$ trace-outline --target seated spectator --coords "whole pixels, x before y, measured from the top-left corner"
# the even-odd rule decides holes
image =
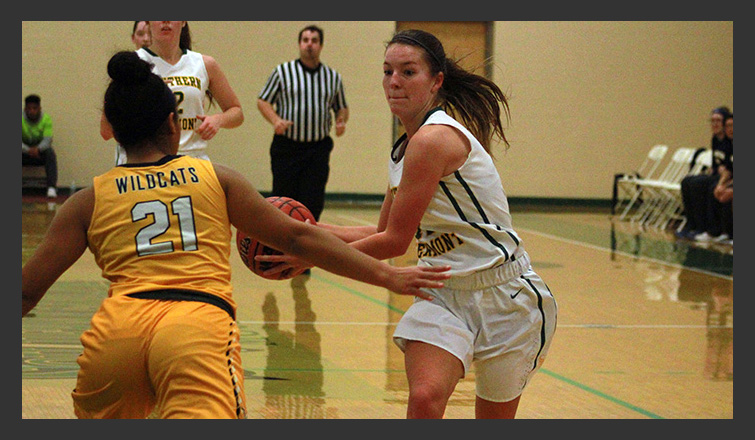
[[[733,171],[729,172],[728,170],[721,175],[721,179],[714,190],[714,195],[717,200],[721,203],[729,203],[733,201]]]
[[[47,198],[57,198],[57,180],[58,176],[56,155],[52,145],[52,121],[50,115],[42,112],[41,99],[38,95],[32,94],[25,97],[25,104],[22,116],[22,166],[44,166],[46,174]]]
[[[721,165],[720,172],[720,178],[716,186],[713,191],[713,196],[717,203],[716,207],[719,211],[722,228],[722,233],[716,241],[733,244],[733,151],[730,159]],[[726,136],[731,140],[733,146],[733,113],[725,122],[725,126]]]
[[[728,161],[733,153],[733,141],[726,136],[724,128],[724,121],[731,116],[731,111],[726,107],[721,106],[713,110],[711,114],[711,127],[713,134],[711,140],[711,149],[713,153],[713,160],[710,168],[700,174],[686,177],[681,181],[681,189],[684,211],[687,221],[684,228],[677,233],[677,237],[704,241],[710,241],[718,237],[722,234],[720,219],[711,201],[713,189],[717,184],[720,178],[719,169],[724,162]]]

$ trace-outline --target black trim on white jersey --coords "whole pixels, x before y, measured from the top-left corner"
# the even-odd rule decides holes
[[[391,151],[391,159],[392,159],[394,163],[396,163],[400,162],[401,158],[397,153],[401,144],[405,141],[407,137],[407,133],[404,133],[394,144]]]
[[[505,256],[505,260],[509,260],[510,256],[506,248],[493,237],[486,230],[482,228],[476,223],[468,220],[458,203],[447,186],[446,183],[441,181],[439,183],[443,191],[449,199],[460,218],[465,222],[482,233],[483,236],[492,244],[501,250]],[[467,192],[480,212],[483,218],[487,218],[482,210],[482,208],[477,201],[475,196],[468,190]],[[468,189],[468,188],[461,177],[457,170],[454,174],[455,174],[460,183]]]
[[[483,219],[484,223],[490,223],[481,205],[469,186],[463,178],[458,170],[454,171],[454,175],[459,183],[460,183],[467,193],[469,195],[470,199]]]
[[[163,59],[160,56],[147,47],[143,47],[144,50],[149,54],[154,57],[160,58]],[[188,49],[186,48],[180,48],[182,56],[187,54]]]
[[[478,201],[476,197],[469,186],[466,182],[462,177],[458,170],[453,173],[459,182],[463,187],[469,196],[473,203],[477,209],[483,220],[487,224],[491,224],[488,219],[482,207]],[[519,240],[510,231],[506,230],[503,232],[506,232],[514,242],[519,247]],[[497,225],[495,225],[498,230],[502,229]]]

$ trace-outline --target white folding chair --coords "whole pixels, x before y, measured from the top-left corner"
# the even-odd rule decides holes
[[[653,179],[658,169],[668,150],[668,145],[659,144],[652,147],[638,169],[633,174],[619,174],[615,175],[613,191],[613,205],[612,214],[621,211],[618,220],[624,220],[628,214],[638,201],[641,194],[641,188],[637,185],[637,181],[641,179]]]
[[[677,149],[666,167],[660,175],[655,179],[639,179],[636,183],[639,187],[642,194],[642,203],[631,219],[631,221],[646,225],[652,224],[662,213],[666,206],[668,199],[663,191],[670,184],[680,183],[683,177],[689,173],[692,158],[694,154],[695,150],[691,148],[686,148],[682,147]]]
[[[681,215],[684,208],[682,201],[682,181],[685,177],[700,174],[711,166],[713,159],[713,152],[709,149],[702,151],[696,156],[689,171],[677,182],[670,182],[660,186],[661,197],[664,197],[663,205],[656,215],[651,226],[657,229],[664,230],[672,220],[682,220],[683,216]]]
[[[692,175],[697,175],[711,168],[712,166],[713,153],[711,149],[705,149],[698,154],[695,158],[695,161],[689,174]]]

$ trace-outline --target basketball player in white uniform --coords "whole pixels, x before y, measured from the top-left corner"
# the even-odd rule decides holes
[[[530,266],[530,259],[512,225],[508,204],[499,176],[490,156],[467,129],[438,107],[428,114],[422,126],[437,125],[449,126],[463,134],[471,147],[467,159],[457,170],[441,179],[422,218],[416,234],[419,264],[431,266],[451,265],[452,278],[446,282],[444,288],[431,290],[433,301],[416,301],[401,319],[394,333],[394,341],[405,352],[408,341],[419,341],[436,346],[450,353],[461,361],[465,375],[476,361],[476,395],[488,402],[516,402],[529,380],[539,368],[549,348],[556,324],[556,303],[550,290]],[[391,193],[398,193],[405,161],[403,157],[392,157],[389,167]],[[405,139],[400,139],[393,151],[400,150]]]
[[[243,118],[240,102],[217,63],[212,57],[191,50],[191,38],[187,22],[177,21],[150,21],[149,26],[153,44],[148,48],[141,48],[136,51],[139,57],[153,64],[153,72],[161,76],[176,96],[181,134],[179,154],[209,160],[206,150],[208,142],[222,128],[233,128],[242,124]],[[211,101],[216,101],[222,110],[220,114],[205,115],[205,108]],[[116,161],[118,165],[126,162],[125,151],[119,145]]]
[[[179,154],[210,160],[206,152],[207,142],[195,130],[201,123],[196,116],[205,114],[204,106],[209,80],[202,54],[186,49],[177,64],[171,65],[147,48],[142,48],[136,51],[140,57],[154,65],[153,72],[161,76],[176,97],[181,130],[181,136],[179,146]]]
[[[318,223],[362,251],[381,260],[405,255],[413,237],[417,237],[419,266],[450,266],[452,275],[443,288],[427,289],[433,300],[416,300],[403,316],[394,332],[394,341],[404,352],[409,391],[407,418],[441,418],[457,384],[475,362],[476,395],[475,414],[477,418],[514,418],[523,390],[546,356],[556,327],[557,306],[551,291],[530,266],[530,259],[512,225],[507,199],[489,151],[494,134],[507,145],[501,121],[501,105],[508,115],[507,99],[494,82],[464,70],[446,56],[441,43],[431,33],[415,30],[398,32],[387,45],[384,64],[383,88],[392,113],[399,118],[406,132],[393,147],[389,168],[389,183],[377,227],[345,227]],[[287,261],[295,266],[303,263],[280,256],[276,258],[257,258],[266,261]],[[447,108],[458,114],[463,124],[445,113]]]

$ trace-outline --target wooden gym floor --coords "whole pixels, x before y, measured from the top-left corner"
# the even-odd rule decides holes
[[[552,212],[513,208],[514,224],[533,260],[533,267],[549,285],[559,304],[558,328],[545,365],[524,392],[517,418],[525,419],[732,419],[733,410],[733,246],[702,246],[674,240],[669,233],[636,230],[629,223],[614,223],[605,212]],[[392,330],[412,300],[372,286],[345,279],[316,268],[307,282],[269,281],[255,276],[243,266],[233,247],[233,280],[242,340],[249,418],[267,419],[399,419],[405,416],[407,393],[402,354],[391,341]],[[88,251],[54,286],[29,317],[22,319],[22,419],[73,419],[70,392],[75,384],[79,338],[108,288]],[[22,203],[22,264],[31,255],[54,213],[55,205],[39,199]],[[328,206],[321,221],[346,225],[375,224],[378,208]],[[448,405],[446,419],[474,417],[474,371],[460,382]],[[393,264],[415,264],[409,254]]]

